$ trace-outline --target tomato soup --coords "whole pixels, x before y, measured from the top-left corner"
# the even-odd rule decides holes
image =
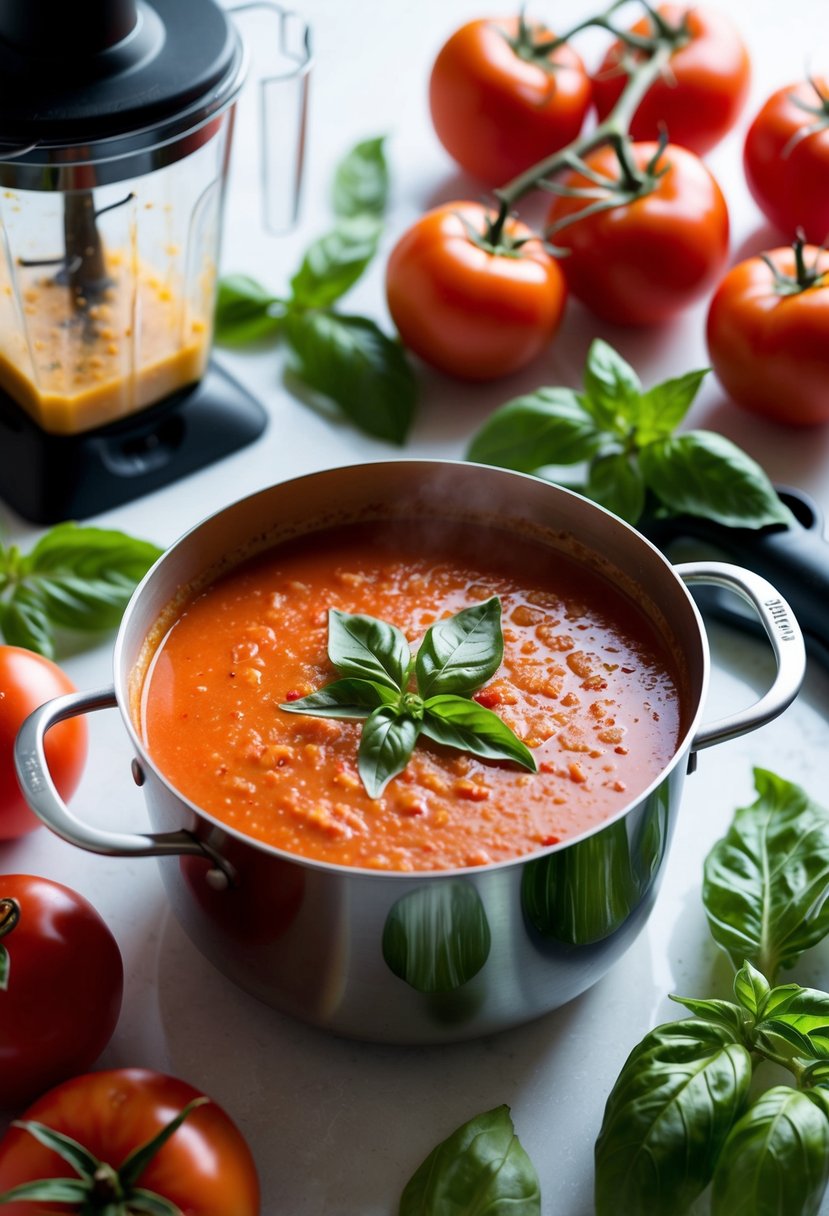
[[[531,853],[596,826],[637,798],[673,756],[684,729],[680,667],[641,608],[603,577],[540,541],[488,527],[411,520],[347,524],[292,540],[246,561],[189,599],[171,622],[161,622],[135,711],[142,739],[158,767],[179,791],[210,814],[246,835],[309,859],[381,870],[406,871],[481,866]],[[509,762],[483,760],[420,738],[406,767],[375,800],[366,793],[356,767],[362,723],[288,713],[279,707],[339,678],[327,655],[328,609],[370,615],[399,626],[415,650],[431,623],[496,595],[502,603],[503,664],[474,698],[500,716],[532,751],[539,770],[533,774]]]

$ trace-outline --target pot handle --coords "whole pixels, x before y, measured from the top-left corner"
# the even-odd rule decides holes
[[[756,573],[738,565],[713,561],[696,561],[678,564],[673,568],[684,583],[713,585],[735,592],[754,609],[764,628],[774,652],[777,664],[776,676],[770,688],[759,700],[745,709],[700,727],[690,744],[693,752],[741,735],[766,724],[782,713],[795,698],[803,682],[806,668],[806,654],[803,634],[788,604],[772,584]]]
[[[225,885],[234,878],[230,867],[206,845],[185,829],[160,834],[116,833],[85,824],[72,814],[61,797],[51,777],[45,755],[44,736],[50,728],[60,722],[95,710],[114,707],[118,704],[113,688],[98,691],[68,694],[50,700],[31,713],[22,724],[16,739],[14,751],[17,775],[28,804],[43,822],[57,835],[71,844],[88,851],[108,856],[137,857],[189,854],[205,857],[215,868],[216,876],[211,885]]]

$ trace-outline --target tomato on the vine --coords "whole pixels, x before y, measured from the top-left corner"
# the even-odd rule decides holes
[[[829,77],[817,77],[778,89],[770,96],[757,114],[747,132],[743,155],[746,179],[753,197],[767,218],[791,238],[801,229],[808,241],[821,245],[829,239]]]
[[[126,1197],[111,1198],[123,1181],[114,1176],[134,1151],[152,1140],[192,1102],[204,1096],[186,1082],[152,1071],[125,1068],[79,1076],[47,1092],[25,1112],[22,1120],[43,1125],[78,1142],[103,1167],[91,1198],[33,1209],[31,1200],[6,1200],[3,1205],[4,1216],[34,1216],[34,1212],[99,1213],[104,1216],[123,1216],[133,1211],[165,1213],[177,1209],[186,1216],[258,1216],[260,1209],[259,1185],[254,1161],[246,1142],[227,1114],[212,1101],[193,1107],[180,1127],[160,1146],[126,1190]],[[80,1178],[75,1168],[22,1127],[12,1126],[0,1143],[0,1194],[41,1179]],[[128,1203],[132,1186],[141,1188],[143,1205]]]
[[[707,337],[710,360],[720,383],[734,402],[746,409],[777,422],[795,426],[808,426],[829,421],[829,252],[797,243],[795,248],[776,248],[762,257],[750,257],[730,269],[714,295],[708,312]]]
[[[121,954],[112,933],[92,905],[74,890],[45,878],[23,875],[0,875],[0,1109],[18,1108],[57,1082],[94,1064],[115,1030],[121,1006],[123,975]]]
[[[629,131],[635,140],[655,140],[665,129],[671,142],[703,154],[716,145],[735,124],[747,98],[750,79],[750,60],[743,41],[731,23],[721,12],[704,7],[668,3],[657,6],[657,15],[675,29],[685,24],[687,36],[674,51],[662,76],[651,86],[636,111]],[[606,117],[618,99],[628,78],[623,66],[625,56],[637,63],[637,52],[618,41],[609,48],[593,80],[594,98],[599,118]],[[645,16],[630,28],[633,35],[650,36],[655,32],[653,18]]]
[[[591,102],[591,84],[579,54],[566,44],[552,51],[543,49],[554,37],[546,27],[523,22],[518,18],[472,20],[457,30],[440,50],[431,72],[429,98],[434,130],[448,152],[465,171],[489,185],[500,185],[571,141],[580,133]]]
[[[14,766],[14,743],[20,725],[31,712],[50,699],[76,690],[64,672],[49,659],[26,649],[0,644],[0,841],[16,838],[34,829],[41,822],[28,807],[18,781]],[[76,717],[55,725],[45,736],[45,749],[49,770],[62,797],[68,799],[79,784],[86,758],[87,728],[84,719]]]
[[[565,306],[566,290],[560,267],[527,226],[509,217],[496,246],[487,239],[493,214],[480,204],[469,202],[448,203],[425,214],[403,234],[389,257],[386,276],[387,299],[391,315],[405,345],[431,365],[451,375],[472,380],[486,380],[516,371],[540,353],[556,333]]]
[[[628,149],[637,170],[651,183],[630,201],[589,212],[585,197],[557,196],[549,212],[550,240],[569,252],[560,262],[571,292],[599,316],[618,325],[656,324],[673,316],[703,294],[718,280],[728,253],[729,223],[726,202],[713,176],[693,152],[670,144],[660,152],[658,143],[636,143]],[[592,177],[573,171],[560,181],[563,188],[597,190],[594,173],[609,180],[608,199],[614,197],[614,183],[624,190],[617,154],[611,146],[600,147],[584,159]]]

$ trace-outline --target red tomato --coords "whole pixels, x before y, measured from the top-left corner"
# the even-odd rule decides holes
[[[768,219],[791,238],[801,228],[807,240],[819,245],[829,240],[829,77],[817,77],[813,84],[802,82],[781,88],[766,101],[748,130],[744,147],[744,166],[747,182],[754,199]]]
[[[117,1169],[132,1151],[150,1140],[200,1093],[183,1081],[159,1073],[135,1069],[106,1071],[80,1076],[48,1092],[25,1112],[24,1119],[45,1125],[78,1141],[98,1159]],[[259,1187],[253,1158],[240,1132],[219,1106],[211,1102],[194,1109],[141,1172],[137,1185],[176,1204],[185,1216],[258,1216],[260,1209]],[[12,1127],[0,1143],[0,1194],[24,1182],[51,1177],[78,1177],[71,1166],[23,1129]],[[3,1206],[4,1216],[34,1216],[38,1213],[69,1214],[87,1210],[73,1203],[34,1208],[30,1202],[12,1201]]]
[[[750,79],[750,61],[742,40],[728,19],[718,11],[669,3],[657,6],[657,10],[673,28],[687,20],[688,40],[674,52],[662,77],[651,86],[633,117],[630,132],[635,140],[653,140],[665,127],[672,143],[679,144],[701,154],[715,146],[734,125],[746,101]],[[620,64],[622,54],[631,54],[617,41],[608,51],[593,80],[594,101],[600,118],[604,118],[616,103],[628,78]],[[631,28],[638,35],[653,35],[652,18],[645,16]]]
[[[817,270],[816,282],[797,291],[796,257],[792,248],[778,248],[767,254],[780,274],[789,278],[789,291],[782,287],[769,267],[760,256],[747,259],[730,269],[712,299],[707,322],[708,349],[714,371],[729,396],[742,407],[772,420],[798,427],[829,422],[829,254],[807,245],[803,251],[806,266]]]
[[[570,251],[560,262],[571,291],[597,315],[616,324],[637,325],[657,323],[672,317],[709,289],[721,273],[728,251],[729,225],[727,207],[718,185],[699,157],[683,148],[668,144],[655,167],[657,172],[668,166],[653,190],[627,203],[575,220],[559,232],[551,229],[551,241]],[[621,172],[613,149],[603,147],[586,157],[586,164],[593,170],[618,181]],[[548,217],[551,224],[579,213],[586,205],[584,198],[560,197],[555,200]],[[631,145],[634,163],[644,171],[659,149],[654,142]],[[562,179],[562,184],[578,188],[596,188],[594,183],[575,171]]]
[[[20,725],[30,713],[51,698],[75,691],[75,687],[59,667],[50,660],[31,651],[13,646],[0,645],[0,841],[16,838],[34,829],[41,823],[27,805],[16,776],[13,757],[14,743]],[[45,744],[48,766],[58,789],[64,799],[69,798],[78,785],[86,758],[87,730],[84,719],[74,718],[56,725],[47,734]]]
[[[471,380],[485,380],[511,373],[532,360],[552,339],[560,323],[566,296],[565,283],[558,265],[526,226],[510,218],[504,227],[507,241],[528,240],[519,249],[501,251],[476,243],[465,225],[484,236],[489,213],[480,203],[458,202],[446,204],[427,213],[406,231],[392,251],[387,265],[386,286],[389,309],[405,345],[427,362],[452,375]]]
[[[574,140],[580,131],[591,102],[591,84],[579,55],[566,45],[537,60],[515,49],[520,25],[516,18],[473,20],[456,31],[438,54],[431,74],[429,95],[433,126],[444,147],[462,168],[475,177],[491,185],[501,185],[530,166]],[[532,46],[554,38],[546,27],[534,25],[529,30]]]
[[[20,875],[0,875],[0,946],[6,953],[8,968],[6,987],[0,989],[0,1109],[17,1108],[59,1081],[91,1066],[106,1046],[116,1026],[121,1004],[123,977],[121,954],[113,935],[91,904],[70,888],[43,878]]]

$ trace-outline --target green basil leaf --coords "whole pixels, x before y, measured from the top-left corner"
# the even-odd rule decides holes
[[[382,229],[377,217],[367,215],[357,215],[349,219],[342,219],[336,227],[317,240],[307,249],[302,264],[290,282],[292,294],[289,306],[303,309],[327,309],[356,283],[376,253]]]
[[[341,217],[349,217],[360,214],[369,214],[381,217],[385,212],[389,187],[389,174],[384,151],[385,135],[361,141],[346,155],[336,168],[332,194],[332,200],[335,213]]]
[[[745,1013],[739,1006],[727,1001],[716,999],[699,999],[682,997],[671,993],[670,999],[682,1005],[700,1019],[728,1030],[732,1035],[735,1042],[742,1042],[746,1019]]]
[[[413,662],[409,644],[404,634],[396,626],[366,615],[349,614],[330,608],[328,616],[328,656],[333,665],[344,675],[375,682],[398,692],[405,690]]]
[[[642,477],[634,459],[625,453],[617,452],[596,457],[590,464],[585,491],[589,497],[631,524],[636,524],[643,512],[645,503],[645,488]]]
[[[533,772],[538,770],[532,753],[501,718],[492,711],[466,698],[449,695],[438,695],[428,699],[424,706],[422,733],[437,743],[464,751],[485,759],[513,761]]]
[[[410,758],[420,731],[420,723],[410,714],[399,712],[396,708],[385,706],[375,710],[366,721],[362,730],[358,754],[358,772],[370,798],[379,798],[390,780],[405,768]]]
[[[482,1216],[508,1212],[512,1216],[541,1216],[541,1201],[539,1183],[534,1167],[516,1136],[507,1106],[501,1106],[476,1117],[461,1126],[430,1153],[414,1174],[403,1191],[397,1216]]]
[[[721,1152],[714,1176],[711,1208],[712,1216],[818,1216],[829,1173],[829,1122],[821,1109],[807,1095],[780,1085],[763,1093],[733,1128]]]
[[[761,1053],[764,1057],[794,1071],[794,1061],[800,1062],[826,1058],[826,1053],[812,1040],[795,1027],[774,1019],[760,1022],[754,1029],[751,1039],[753,1049]]]
[[[97,631],[116,627],[137,583],[162,552],[157,546],[119,531],[85,527],[70,522],[57,525],[44,535],[27,555],[17,560],[15,567],[7,571],[6,600],[0,607],[0,624],[6,641],[54,657],[53,626],[83,631]]]
[[[731,527],[743,526],[753,528],[775,524],[792,525],[793,519],[761,467],[743,451],[722,435],[704,431],[692,431],[655,441],[640,449],[639,465],[644,481],[662,503],[673,511],[700,516]]]
[[[646,391],[640,399],[636,423],[636,440],[639,445],[643,446],[657,439],[669,436],[685,417],[709,369],[700,369],[663,382]]]
[[[390,687],[371,680],[352,678],[346,678],[331,683],[318,691],[293,701],[280,704],[281,709],[290,712],[337,719],[362,719],[367,717],[372,710],[384,705],[397,705],[400,695]]]
[[[804,1038],[807,1044],[799,1053],[806,1057],[829,1057],[829,994],[794,984],[789,984],[772,989],[762,1009],[762,1018],[757,1027],[757,1035],[769,1033],[787,1036],[789,1044],[794,1044],[794,1039],[786,1033],[791,1029]]]
[[[244,344],[274,335],[279,327],[282,302],[253,278],[243,275],[230,275],[219,280],[215,316],[215,338],[217,342],[228,344]]]
[[[811,801],[801,788],[763,769],[753,770],[758,799],[750,806],[738,809],[727,833],[710,851],[704,866],[703,899],[713,937],[730,955],[736,967],[748,959],[772,982],[780,967],[790,967],[804,951],[824,938],[829,930],[829,813]]]
[[[286,316],[285,333],[296,357],[298,377],[310,388],[338,406],[349,420],[364,433],[398,444],[405,442],[414,414],[417,387],[402,345],[386,336],[372,321],[362,317],[311,311]]]
[[[415,668],[419,694],[425,698],[444,693],[458,694],[475,691],[496,672],[503,658],[503,638],[501,630],[501,606],[499,598],[494,596],[487,601],[470,607],[435,623],[427,631],[416,655]]]
[[[746,1102],[751,1075],[751,1056],[726,1028],[697,1020],[688,1020],[656,1027],[631,1053],[608,1099],[595,1151],[596,1173],[595,1190],[596,1216],[678,1216],[709,1183],[721,1147]]]
[[[584,396],[582,400],[584,407],[603,428],[618,433],[626,434],[637,420],[642,387],[639,377],[631,366],[606,342],[596,338],[589,348],[584,375]]]
[[[28,649],[53,659],[56,653],[54,633],[44,605],[36,593],[26,586],[19,586],[14,591],[10,600],[0,605],[0,629],[6,643]]]
[[[510,401],[495,411],[471,441],[467,454],[467,460],[527,472],[531,472],[548,464],[569,465],[586,460],[597,452],[602,436],[594,421],[581,405],[576,392],[563,388],[541,388],[535,392]]]
[[[734,992],[741,1005],[755,1017],[761,1016],[771,991],[771,987],[763,974],[749,962],[745,962],[736,974],[734,982]]]

